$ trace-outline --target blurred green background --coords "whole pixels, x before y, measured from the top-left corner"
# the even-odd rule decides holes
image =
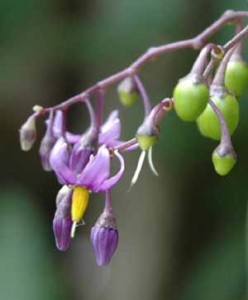
[[[245,224],[248,193],[247,188],[248,149],[247,94],[241,100],[241,114],[240,125],[233,138],[238,157],[238,164],[228,177],[220,178],[214,173],[211,161],[211,154],[217,143],[201,138],[194,124],[183,123],[172,113],[162,122],[160,142],[154,149],[154,160],[160,175],[158,179],[151,174],[146,163],[137,185],[131,191],[127,191],[139,154],[135,152],[126,154],[127,169],[124,179],[113,191],[114,209],[117,217],[121,243],[109,267],[96,267],[89,242],[89,232],[103,206],[103,197],[93,197],[85,218],[86,225],[80,229],[68,252],[62,254],[56,250],[51,227],[55,206],[55,197],[59,187],[53,175],[42,171],[37,153],[38,142],[30,153],[20,152],[18,137],[18,129],[30,113],[33,105],[38,104],[45,106],[57,103],[83,90],[97,81],[125,67],[149,47],[194,36],[222,14],[225,9],[246,10],[248,6],[246,0],[200,0],[196,1],[182,0],[49,0],[0,0],[0,105],[1,113],[0,138],[1,176],[0,187],[0,300],[78,300],[82,299],[121,300],[151,299],[184,300],[246,300],[246,262]],[[171,95],[173,87],[177,80],[188,72],[197,54],[188,50],[164,56],[144,67],[141,74],[153,103]],[[123,124],[123,138],[131,137],[142,119],[142,105],[138,104],[130,110],[119,106],[116,93],[114,89],[109,89],[106,95],[105,115],[114,107],[119,107]],[[77,106],[69,112],[75,121],[70,125],[76,129],[87,127],[87,119]],[[227,27],[217,36],[222,44],[232,35],[232,28]],[[41,138],[44,130],[41,122],[38,130]]]

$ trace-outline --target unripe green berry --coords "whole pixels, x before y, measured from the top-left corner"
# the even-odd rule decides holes
[[[212,162],[213,162],[216,173],[222,176],[224,176],[228,174],[236,163],[236,159],[234,155],[230,152],[223,155],[222,155],[218,152],[218,148],[213,152],[212,157]]]
[[[185,121],[195,121],[203,111],[208,103],[209,97],[209,90],[207,86],[201,79],[197,78],[191,74],[186,77],[180,80],[176,86],[173,93],[175,111],[180,118]]]
[[[139,94],[135,83],[132,77],[127,77],[118,85],[118,89],[117,87],[120,102],[125,106],[130,106],[134,104],[138,99],[139,98]]]
[[[222,97],[215,95],[211,99],[221,112],[226,122],[230,136],[234,132],[238,124],[239,120],[239,105],[235,97],[229,94],[226,94]],[[203,136],[208,137],[215,140],[221,140],[221,129],[220,122],[216,114],[209,103],[204,111],[197,120],[197,124],[200,131]]]
[[[248,67],[246,63],[244,61],[240,60],[233,60],[228,63],[225,75],[225,84],[228,90],[237,96],[240,96],[248,85]]]

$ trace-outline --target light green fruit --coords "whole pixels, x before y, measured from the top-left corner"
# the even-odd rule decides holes
[[[138,99],[139,98],[139,94],[137,92],[133,91],[133,92],[124,91],[120,91],[118,92],[120,101],[124,106],[130,106],[134,104]]]
[[[155,144],[157,140],[157,136],[150,135],[152,136],[139,134],[136,137],[140,148],[142,149],[140,150],[146,151]]]
[[[234,132],[238,124],[239,120],[239,105],[235,97],[228,94],[221,98],[218,96],[213,96],[211,99],[220,110],[227,124],[230,135]],[[203,136],[208,137],[215,140],[220,140],[221,136],[221,129],[219,120],[216,115],[211,106],[208,104],[204,111],[197,120],[197,124],[200,131]]]
[[[247,64],[240,60],[239,61],[235,60],[237,61],[231,61],[228,63],[225,75],[225,84],[228,90],[237,96],[240,96],[248,86],[248,68]]]
[[[174,103],[174,107],[177,114],[182,120],[187,121],[195,121],[203,111],[208,103],[209,97],[209,91],[208,86],[201,82],[195,83],[190,76],[185,78],[180,80],[176,86],[173,93]]]
[[[226,156],[222,156],[216,151],[214,151],[212,155],[212,162],[213,162],[216,173],[222,176],[224,176],[228,174],[236,163],[236,159],[230,154],[224,155]]]

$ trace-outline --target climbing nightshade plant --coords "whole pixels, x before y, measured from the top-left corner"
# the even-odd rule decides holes
[[[199,34],[193,38],[150,48],[127,68],[101,81],[79,94],[55,106],[46,108],[37,105],[33,109],[33,113],[22,126],[20,130],[20,141],[22,150],[27,151],[31,149],[36,139],[36,121],[40,118],[45,118],[46,132],[40,144],[39,152],[43,168],[47,171],[53,171],[61,187],[56,198],[56,210],[53,222],[53,230],[57,248],[63,251],[67,249],[75,235],[77,228],[83,221],[83,217],[88,206],[91,193],[105,193],[105,203],[104,210],[91,230],[90,237],[96,260],[97,265],[108,265],[118,245],[118,233],[115,216],[112,207],[111,190],[121,179],[125,169],[124,152],[140,149],[141,153],[130,186],[136,184],[146,156],[151,170],[154,174],[158,175],[152,160],[152,149],[160,134],[159,127],[167,113],[174,110],[181,120],[189,122],[196,122],[200,133],[205,137],[219,141],[212,155],[212,159],[215,170],[219,175],[227,175],[231,170],[236,162],[236,155],[230,137],[237,127],[239,119],[239,106],[238,99],[248,85],[248,67],[242,56],[243,41],[248,34],[248,26],[244,24],[248,17],[248,11],[226,11],[220,18]],[[163,54],[187,48],[195,50],[199,53],[190,71],[176,84],[172,96],[168,95],[158,103],[152,104],[139,75],[142,66],[147,62]],[[105,89],[113,85],[117,85],[117,92],[121,103],[126,106],[130,106],[141,98],[144,108],[144,117],[136,131],[136,135],[129,140],[121,141],[121,122],[117,110],[110,112],[107,120],[102,121],[102,115],[105,102]],[[67,113],[69,108],[76,103],[80,103],[85,106],[90,118],[90,124],[85,132],[76,134],[69,131],[67,127]],[[234,24],[234,34],[223,46],[209,41],[213,35],[226,25]],[[119,168],[115,174],[111,174],[111,165],[114,160],[119,161]],[[93,97],[98,98],[94,107],[91,101]]]

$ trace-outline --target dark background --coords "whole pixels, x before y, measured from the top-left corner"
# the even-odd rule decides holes
[[[89,240],[89,232],[103,206],[103,197],[93,196],[85,218],[86,225],[80,229],[69,250],[64,254],[56,250],[51,227],[55,206],[55,197],[59,187],[53,174],[42,171],[37,153],[38,142],[29,154],[20,151],[17,131],[30,113],[33,105],[38,104],[45,106],[55,104],[81,91],[103,78],[127,66],[149,47],[194,36],[222,14],[225,9],[247,10],[247,0],[204,1],[170,0],[97,0],[21,0],[0,0],[0,137],[1,141],[0,154],[1,159],[0,188],[0,299],[9,300],[104,299],[113,300],[159,299],[198,300],[232,300],[245,299],[246,273],[246,225],[248,149],[247,94],[240,100],[241,112],[240,124],[233,138],[238,157],[238,164],[227,178],[221,178],[214,173],[210,156],[217,143],[201,137],[194,124],[183,123],[172,113],[162,122],[160,142],[154,149],[154,161],[160,174],[159,178],[153,177],[146,164],[137,184],[129,193],[127,190],[139,155],[139,151],[126,154],[126,172],[122,182],[113,190],[113,199],[120,235],[120,243],[116,254],[109,267],[96,267]],[[187,74],[196,56],[192,50],[165,55],[142,69],[141,75],[153,103],[171,95],[173,87],[179,78]],[[123,138],[131,138],[142,119],[142,107],[139,103],[129,110],[119,105],[115,89],[110,89],[105,96],[105,116],[114,107],[119,106],[123,123]],[[88,118],[76,107],[70,111],[73,129],[86,128]],[[223,43],[231,37],[234,28],[229,27],[217,35],[219,43]],[[43,133],[44,129],[41,121],[39,126],[39,138]]]

